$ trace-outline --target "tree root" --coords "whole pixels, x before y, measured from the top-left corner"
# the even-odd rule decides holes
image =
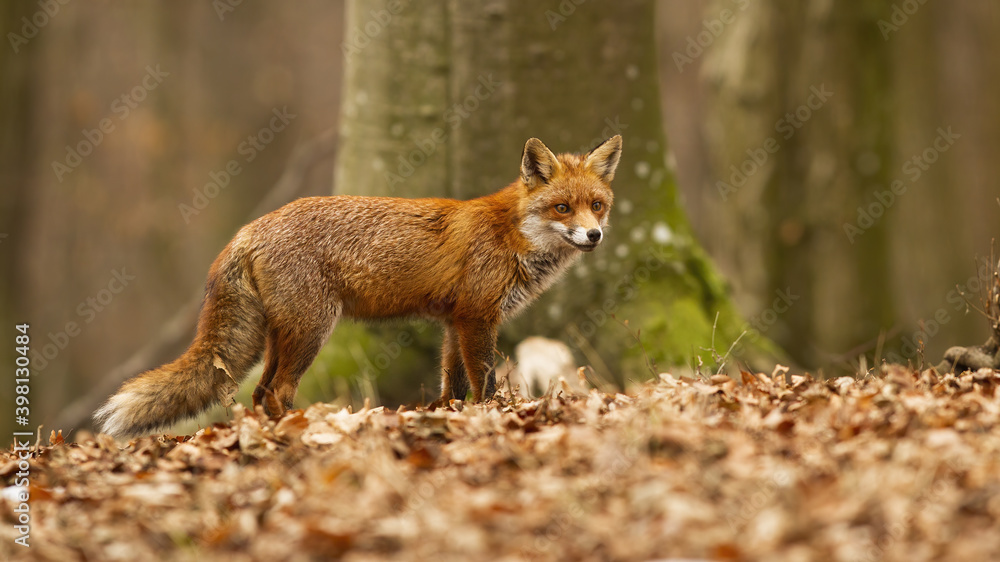
[[[997,341],[997,337],[993,336],[984,345],[964,347],[958,346],[949,348],[944,355],[944,360],[935,367],[939,373],[955,372],[957,374],[968,370],[975,371],[983,368],[1000,370],[1000,350]]]

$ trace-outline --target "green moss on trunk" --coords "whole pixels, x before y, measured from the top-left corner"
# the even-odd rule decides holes
[[[440,5],[409,4],[349,66],[344,112],[344,149],[338,161],[337,193],[385,194],[384,163],[400,162],[433,139],[444,138],[417,169],[388,193],[404,196],[448,195],[465,199],[494,191],[516,179],[523,142],[536,136],[557,152],[583,152],[616,133],[624,135],[624,153],[613,185],[616,201],[606,242],[596,253],[587,255],[557,285],[502,331],[500,352],[512,353],[514,343],[536,334],[564,340],[577,350],[580,363],[589,363],[619,381],[649,375],[642,346],[657,365],[696,364],[713,342],[722,353],[747,329],[730,302],[728,291],[694,238],[678,199],[674,176],[666,164],[667,145],[661,122],[652,2],[585,3],[569,11],[557,2],[541,3],[507,0],[481,0]],[[436,386],[436,350],[427,347],[422,361],[396,361],[385,373],[386,380],[410,379],[411,397],[422,383]],[[400,67],[393,50],[425,50],[440,66]],[[351,26],[385,6],[385,1],[357,0],[351,3]],[[747,340],[745,356],[772,349],[768,342]],[[350,345],[343,330],[332,339],[337,348]],[[379,353],[375,339],[364,350],[371,358]],[[380,329],[383,338],[393,339],[399,328]]]

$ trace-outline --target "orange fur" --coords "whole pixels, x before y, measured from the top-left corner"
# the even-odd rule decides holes
[[[212,264],[195,341],[178,361],[141,374],[125,383],[94,416],[106,432],[120,437],[145,432],[198,413],[216,401],[225,400],[263,353],[265,368],[252,400],[274,416],[291,407],[301,376],[310,365],[340,317],[367,320],[422,316],[443,322],[445,330],[442,359],[442,400],[465,397],[470,387],[474,401],[490,398],[495,390],[493,362],[498,326],[545,290],[576,257],[600,244],[612,202],[610,185],[621,152],[621,138],[615,136],[585,155],[553,155],[537,138],[528,140],[522,158],[521,178],[499,192],[469,201],[342,196],[299,199],[244,226]]]

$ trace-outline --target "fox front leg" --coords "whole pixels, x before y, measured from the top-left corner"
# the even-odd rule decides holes
[[[459,343],[458,333],[454,326],[449,324],[445,326],[442,356],[441,403],[445,404],[452,399],[465,400],[469,389],[469,379],[466,373]]]
[[[456,322],[455,328],[457,332],[459,345],[465,369],[472,392],[473,401],[479,402],[491,397],[496,390],[494,364],[494,354],[497,338],[496,324],[486,321],[474,321]]]

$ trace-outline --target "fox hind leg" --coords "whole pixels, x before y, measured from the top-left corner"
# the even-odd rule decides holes
[[[334,308],[329,318],[317,318],[312,322],[304,322],[302,317],[297,318],[295,323],[272,327],[268,332],[265,366],[261,379],[253,394],[253,403],[263,405],[265,413],[271,416],[279,415],[292,408],[294,399],[301,377],[313,362],[332,331],[337,319],[340,306]]]
[[[453,325],[445,325],[442,355],[442,380],[441,384],[442,392],[441,399],[445,404],[450,399],[465,400],[469,390],[469,380],[464,365],[456,331]]]
[[[496,384],[496,377],[495,368],[490,368],[487,374],[484,391],[483,400],[491,399],[495,393],[497,389]]]
[[[277,332],[273,330],[268,333],[266,344],[265,360],[263,373],[259,381],[252,394],[252,400],[253,406],[264,405],[265,410],[270,410],[269,405],[265,405],[265,401],[269,398],[274,401],[274,395],[271,387],[273,380],[278,368],[279,348],[278,342],[279,338]]]
[[[274,345],[277,350],[277,356],[273,364],[270,355],[260,384],[254,392],[255,402],[263,403],[265,413],[271,416],[281,415],[287,410],[292,408],[294,399],[301,377],[312,363],[325,342],[325,338],[316,337],[315,334],[279,331]],[[264,378],[270,376],[270,380],[265,383]]]

